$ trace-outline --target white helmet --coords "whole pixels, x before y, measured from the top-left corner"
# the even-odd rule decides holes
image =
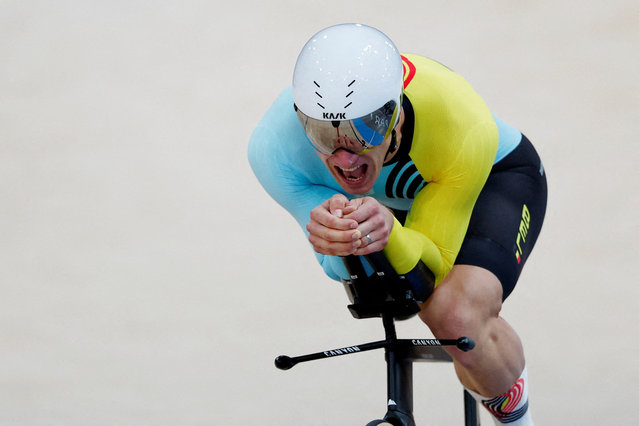
[[[303,48],[297,60],[293,77],[293,96],[298,116],[310,140],[319,151],[329,154],[340,148],[345,148],[357,152],[365,152],[382,143],[391,133],[398,120],[403,90],[403,66],[401,57],[396,47],[390,39],[377,29],[359,24],[341,24],[324,29],[312,37]]]

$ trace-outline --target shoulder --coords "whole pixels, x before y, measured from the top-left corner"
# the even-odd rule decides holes
[[[251,134],[248,146],[248,155],[251,165],[255,168],[265,163],[269,163],[269,167],[273,167],[279,164],[287,163],[293,156],[289,155],[289,149],[303,144],[305,136],[298,122],[293,106],[292,92],[290,87],[283,90],[264,114]]]
[[[451,164],[458,163],[461,157],[466,157],[477,150],[484,151],[490,156],[497,146],[498,133],[492,114],[484,101],[465,78],[434,60],[417,55],[403,54],[405,63],[410,62],[410,67],[405,65],[405,69],[412,69],[412,76],[406,85],[405,94],[411,102],[414,112],[414,131],[411,155],[420,172],[424,173],[425,180],[429,180],[445,171],[451,170]]]
[[[280,94],[265,113],[253,131],[249,140],[247,152],[250,165],[258,179],[264,183],[268,181],[292,184],[308,180],[317,180],[316,175],[321,174],[322,164],[298,121],[293,105],[292,91],[290,87],[286,87]]]
[[[297,128],[297,120],[293,105],[292,90],[290,86],[281,92],[265,113],[259,122],[254,132],[257,131],[268,130],[275,133],[289,133]]]
[[[405,92],[417,110],[425,103],[432,106],[434,104],[455,106],[463,111],[469,110],[482,112],[487,108],[479,95],[465,78],[448,67],[430,58],[412,54],[402,54],[404,64]],[[456,112],[440,108],[439,112],[455,113]]]

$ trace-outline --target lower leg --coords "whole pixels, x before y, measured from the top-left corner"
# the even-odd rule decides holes
[[[513,425],[532,425],[527,408],[527,379],[523,378],[525,374],[525,362],[522,344],[518,336],[506,321],[500,317],[502,289],[498,279],[490,272],[481,268],[467,265],[456,265],[448,276],[436,289],[431,297],[422,306],[420,317],[429,327],[437,338],[456,338],[467,335],[476,342],[475,348],[467,353],[456,349],[449,350],[454,362],[457,375],[464,386],[471,391],[472,395],[493,414],[496,423],[517,421]]]
[[[507,357],[487,357],[489,363],[481,362],[473,369],[467,368],[459,362],[455,362],[455,369],[460,380],[477,402],[485,407],[491,414],[496,425],[507,424],[513,426],[532,426],[533,424],[530,412],[528,408],[528,379],[523,356],[523,351],[520,340],[509,325],[502,320],[506,327],[504,331],[508,330],[513,333],[510,341],[511,345],[504,344],[504,351],[500,354],[516,353],[516,356]],[[497,370],[492,375],[486,373],[493,370],[488,365],[496,366]],[[494,349],[500,350],[501,344],[495,342]],[[516,346],[520,350],[513,350]],[[499,368],[500,362],[503,367]],[[515,342],[519,343],[513,346]]]
[[[485,327],[473,338],[476,342],[476,347],[470,353],[466,354],[456,349],[451,350],[451,355],[454,359],[455,370],[462,384],[469,389],[486,396],[495,396],[506,392],[519,377],[524,369],[525,361],[523,347],[518,336],[509,324],[500,317],[488,319]]]

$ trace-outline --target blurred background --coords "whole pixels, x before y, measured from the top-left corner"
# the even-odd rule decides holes
[[[534,253],[503,313],[524,340],[531,386],[530,404],[539,425],[634,425],[639,376],[636,303],[639,291],[630,270],[637,256],[639,93],[639,3],[626,0],[587,3],[570,0],[528,2],[389,1],[144,1],[0,1],[0,425],[362,425],[385,412],[385,369],[382,351],[300,365],[287,373],[274,369],[273,358],[281,353],[296,355],[382,339],[381,321],[351,319],[342,285],[325,278],[296,222],[261,190],[248,165],[245,148],[253,128],[281,90],[290,84],[295,58],[306,40],[323,27],[344,21],[374,25],[391,37],[402,51],[433,57],[466,77],[498,115],[520,128],[534,142],[546,165],[550,195],[546,224]],[[462,391],[449,364],[415,365],[415,413],[418,424],[462,425]],[[398,325],[401,338],[431,336],[415,318]]]

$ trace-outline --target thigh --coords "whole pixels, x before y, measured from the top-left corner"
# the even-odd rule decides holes
[[[498,316],[502,306],[502,286],[494,274],[483,268],[471,265],[455,265],[450,272],[435,289],[432,295],[421,306],[419,317],[429,328],[436,338],[448,338],[452,336],[466,336],[476,341],[485,340],[482,334],[486,332],[486,325]],[[470,357],[477,355],[479,351],[471,351]],[[455,351],[456,354],[462,356],[459,352]]]
[[[545,171],[540,160],[531,143],[524,136],[519,146],[499,163],[495,165],[474,207],[467,233],[455,263],[479,266],[493,273],[500,281],[503,291],[502,299],[505,300],[513,290],[541,230],[546,208],[547,191]]]
[[[430,325],[429,322],[456,323],[479,324],[488,318],[496,316],[500,312],[502,303],[502,287],[496,276],[490,271],[484,268],[472,265],[455,265],[450,272],[435,289],[431,297],[423,303],[420,315],[425,322]]]

